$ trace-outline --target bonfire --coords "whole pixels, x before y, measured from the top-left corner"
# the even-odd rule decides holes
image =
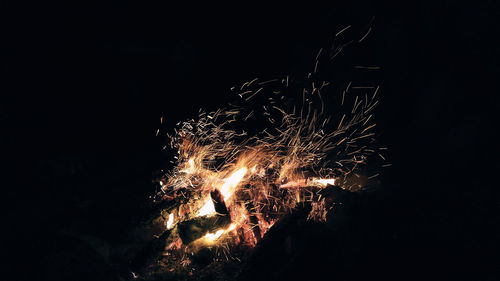
[[[346,84],[341,92],[333,91],[330,83],[319,74],[323,62],[338,54],[343,45],[327,51],[320,50],[310,72],[301,80],[287,76],[277,79],[254,79],[230,90],[235,100],[224,107],[211,112],[201,111],[197,117],[187,121],[178,123],[173,133],[168,134],[170,148],[176,151],[174,168],[157,178],[158,191],[154,196],[155,212],[146,223],[153,240],[131,261],[134,274],[143,272],[164,258],[168,261],[161,264],[168,272],[189,266],[197,255],[208,250],[211,254],[210,262],[239,259],[254,248],[270,229],[284,217],[299,209],[307,211],[307,219],[321,222],[327,220],[334,201],[329,190],[336,189],[355,191],[363,187],[362,182],[376,177],[379,173],[367,174],[365,169],[370,159],[377,158],[384,160],[383,149],[377,144],[373,112],[377,105],[378,85],[357,85],[352,82]]]

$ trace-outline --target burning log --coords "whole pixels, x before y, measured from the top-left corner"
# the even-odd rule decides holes
[[[221,228],[225,228],[231,224],[230,216],[226,215],[220,215],[218,214],[214,216],[209,216],[199,217],[186,221],[179,223],[178,230],[179,228],[179,235],[183,243],[187,245],[209,233],[214,232]]]
[[[199,198],[202,196],[181,198],[158,205],[155,212],[151,215],[148,221],[161,221],[163,226],[163,232],[147,243],[136,255],[130,263],[130,268],[135,272],[140,272],[148,265],[159,259],[167,246],[176,240],[180,238],[185,246],[209,233],[228,226],[232,223],[229,213],[222,196],[218,190],[213,190],[210,195],[214,208],[217,213],[215,215],[197,216],[191,213],[187,216],[193,218],[178,222],[176,226],[169,225],[169,218],[176,212],[183,207],[190,208],[192,204],[201,205],[192,198]]]
[[[215,210],[218,214],[198,217],[185,221],[179,223],[178,227],[179,231],[179,235],[183,243],[187,245],[195,240],[200,238],[208,233],[213,232],[221,228],[225,228],[231,224],[231,218],[228,210],[224,202],[223,198],[221,194],[218,190],[215,190],[210,193]]]
[[[215,211],[219,214],[224,215],[229,215],[229,212],[225,204],[224,199],[221,193],[217,190],[213,190],[210,194],[213,202]]]
[[[198,191],[187,190],[177,195],[172,199],[168,200],[163,200],[154,207],[153,211],[149,214],[145,220],[144,220],[146,224],[158,224],[158,223],[166,225],[166,221],[167,222],[171,214],[176,214],[178,217],[182,215],[182,206],[195,206],[199,203],[199,199],[202,198],[202,192]]]

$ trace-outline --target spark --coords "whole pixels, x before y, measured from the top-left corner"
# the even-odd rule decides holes
[[[341,30],[335,34],[336,38],[338,36],[346,30],[350,28],[352,26],[350,25],[346,27]]]
[[[370,32],[371,32],[372,28],[370,27],[363,37],[357,42],[361,42],[367,37]]]

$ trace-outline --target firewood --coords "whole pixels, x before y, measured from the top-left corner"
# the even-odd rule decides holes
[[[179,223],[178,227],[179,231],[179,235],[183,243],[187,245],[197,239],[202,238],[206,233],[216,232],[218,229],[227,227],[231,224],[231,220],[229,215],[224,215],[216,214],[218,215],[209,216],[197,217],[193,219]]]

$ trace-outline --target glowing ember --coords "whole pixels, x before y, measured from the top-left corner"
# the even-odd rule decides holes
[[[204,239],[205,242],[212,243],[219,239],[222,235],[231,231],[235,229],[236,228],[236,224],[232,223],[227,229],[220,229],[218,230],[214,233],[208,233],[201,239]]]

